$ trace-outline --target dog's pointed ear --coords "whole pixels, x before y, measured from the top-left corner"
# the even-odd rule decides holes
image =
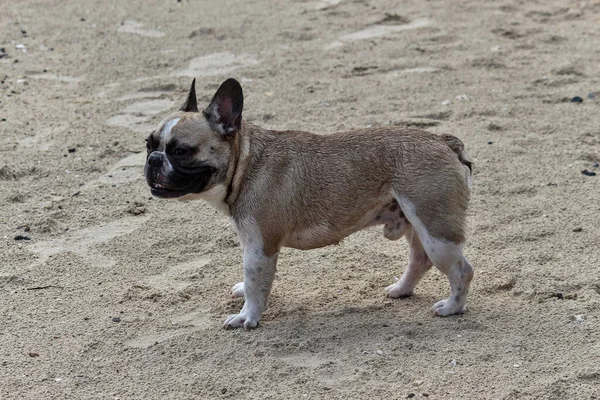
[[[197,104],[197,100],[195,88],[195,77],[192,82],[190,90],[187,98],[185,102],[181,108],[180,107],[180,111],[189,112],[199,112],[199,110]]]
[[[205,116],[224,137],[228,138],[234,136],[241,128],[243,104],[243,93],[242,88],[238,81],[231,77],[221,84],[214,96],[209,105],[204,111]]]

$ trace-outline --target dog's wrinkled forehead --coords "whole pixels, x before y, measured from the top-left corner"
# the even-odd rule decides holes
[[[186,113],[176,113],[167,117],[159,123],[157,128],[152,135],[155,142],[160,150],[164,149],[167,144],[173,141],[182,142],[192,146],[198,143],[199,137],[203,131],[210,128],[208,123],[202,114],[191,115]]]

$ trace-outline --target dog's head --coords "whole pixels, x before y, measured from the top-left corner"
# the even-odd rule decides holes
[[[145,177],[153,195],[162,198],[181,198],[189,195],[200,194],[226,182],[228,169],[233,157],[232,143],[241,128],[243,101],[243,93],[240,84],[234,79],[229,79],[222,83],[207,108],[200,112],[197,105],[194,78],[187,100],[179,111],[170,115],[161,121],[155,131],[146,138],[147,154],[145,169]]]

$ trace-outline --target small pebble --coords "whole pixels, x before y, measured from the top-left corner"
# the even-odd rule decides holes
[[[585,169],[581,171],[582,174],[586,176],[596,176],[596,172],[587,170],[588,169]]]
[[[450,362],[450,365],[454,367],[458,366],[457,365],[457,361],[454,359],[453,358]]]
[[[585,320],[585,316],[580,314],[581,315],[575,315],[573,318],[574,321],[580,323],[584,322]]]
[[[28,353],[29,357],[39,357],[39,353],[34,352],[30,352]]]
[[[422,392],[422,396],[425,397],[429,397],[429,393],[424,392],[423,394]]]
[[[70,153],[74,153],[76,150],[76,148],[68,148],[68,152]]]
[[[415,380],[413,383],[414,386],[420,386],[425,382],[422,380]]]
[[[563,293],[557,293],[556,296],[559,300],[564,300],[564,296]]]
[[[594,163],[593,166],[593,168],[596,168],[600,167],[600,164],[598,163]]]
[[[113,316],[112,321],[117,323],[120,322],[121,322],[121,318],[119,317],[114,317]]]
[[[596,93],[592,93],[594,92],[590,93],[587,96],[588,99],[594,99],[596,95]]]
[[[415,396],[415,394],[413,393],[409,393],[407,396],[407,398],[411,399],[409,398],[414,398]]]
[[[382,350],[377,350],[376,353],[381,356],[385,355],[384,354]]]
[[[574,97],[569,101],[572,102],[577,103],[581,103],[583,102],[583,98],[580,97],[580,96],[576,96]]]
[[[582,232],[582,228],[580,227],[576,227],[578,228],[575,228],[571,231],[576,232]]]
[[[227,392],[227,388],[222,388],[221,390],[221,394],[225,394]]]
[[[27,240],[25,241],[31,240],[28,236],[22,235],[18,235],[14,237],[14,240],[18,241]]]
[[[492,141],[488,141],[487,143],[488,145],[492,145],[494,143]]]

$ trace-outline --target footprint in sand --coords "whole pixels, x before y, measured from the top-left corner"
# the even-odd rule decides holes
[[[163,85],[158,85],[144,88],[134,93],[127,94],[118,98],[117,97],[117,101],[125,101],[141,99],[148,99],[162,97],[170,94],[174,92],[178,87],[174,84],[165,84]]]
[[[220,75],[225,75],[237,69],[258,64],[258,60],[256,56],[251,54],[242,54],[236,55],[230,52],[221,52],[194,58],[190,61],[189,66],[185,69],[175,73],[176,76],[197,77]]]
[[[90,182],[84,186],[85,189],[94,188],[107,184],[123,184],[132,182],[143,179],[143,171],[146,159],[146,152],[140,152],[126,157],[120,160],[111,167],[107,173],[95,180]]]
[[[31,250],[40,256],[40,261],[44,262],[52,255],[65,252],[71,252],[83,257],[90,264],[97,267],[109,267],[115,265],[116,261],[111,257],[94,248],[98,245],[105,243],[117,237],[128,234],[136,230],[145,222],[147,218],[140,217],[122,219],[105,224],[86,228],[74,231],[70,231],[58,239],[35,243],[32,244]]]
[[[174,317],[170,320],[172,325],[167,331],[139,336],[125,341],[124,345],[128,347],[139,348],[146,348],[158,343],[211,326],[208,309],[200,309],[191,313]],[[138,287],[151,288],[157,290],[162,293],[179,293],[191,285],[188,276],[199,270],[210,262],[210,258],[203,257],[194,261],[178,264],[170,267],[161,274],[148,277],[136,285]]]
[[[356,32],[343,35],[338,40],[331,43],[325,47],[325,50],[329,50],[335,48],[343,46],[345,42],[350,42],[374,38],[383,36],[398,32],[426,27],[430,25],[430,21],[426,19],[420,19],[407,24],[397,25],[375,25]]]
[[[18,150],[29,149],[33,149],[38,150],[44,152],[49,150],[53,147],[54,143],[51,139],[53,134],[62,131],[62,128],[47,128],[45,129],[41,129],[35,132],[34,136],[27,136],[17,141],[18,146]]]
[[[342,2],[342,0],[323,0],[313,4],[313,8],[316,10],[326,10],[332,8],[336,6]]]
[[[121,96],[118,101],[143,100],[126,106],[119,114],[112,116],[105,121],[106,125],[124,127],[142,133],[147,133],[154,127],[147,123],[152,117],[162,112],[174,108],[174,102],[168,99],[159,98],[166,94],[172,93],[177,87],[173,84],[169,84],[141,90],[138,92]],[[189,63],[188,67],[171,75],[173,76],[198,77],[228,74],[237,69],[257,64],[259,62],[256,56],[251,54],[242,54],[236,55],[230,52],[221,52],[193,58]],[[101,95],[105,96],[107,92],[115,89],[114,84],[102,90]],[[167,78],[165,76],[155,76],[149,79]],[[141,80],[148,80],[147,77]]]
[[[153,125],[145,123],[150,120],[153,116],[167,110],[172,109],[175,103],[168,99],[153,99],[151,100],[145,100],[131,104],[125,107],[122,113],[113,116],[106,120],[106,124],[110,126],[118,126],[128,128],[136,132],[147,133],[152,129]],[[145,98],[140,96],[139,98]]]
[[[207,309],[201,309],[197,311],[184,315],[173,317],[171,321],[172,326],[167,330],[160,332],[138,336],[125,341],[124,345],[131,348],[147,348],[162,342],[197,331],[211,327],[210,320]]]
[[[354,380],[354,366],[323,357],[316,353],[304,352],[298,352],[300,353],[281,355],[276,358],[295,368],[312,370],[319,381],[330,386],[342,385],[346,381]]]
[[[147,37],[159,38],[165,36],[165,33],[155,29],[144,28],[144,24],[133,20],[127,20],[120,25],[117,31],[121,33],[128,33],[135,34]]]
[[[433,73],[438,72],[442,70],[441,68],[429,67],[415,67],[411,68],[397,69],[389,71],[389,74],[393,76],[397,76],[401,74],[422,73]]]
[[[34,79],[38,79],[55,81],[68,84],[76,84],[80,83],[83,79],[83,77],[74,77],[63,75],[51,73],[36,72],[32,71],[28,71],[25,75],[30,78]]]
[[[145,279],[145,284],[153,288],[163,291],[173,291],[178,292],[191,285],[187,278],[189,274],[200,269],[210,263],[210,258],[206,257],[202,257],[192,261],[171,266],[164,272],[162,274],[151,276]]]

